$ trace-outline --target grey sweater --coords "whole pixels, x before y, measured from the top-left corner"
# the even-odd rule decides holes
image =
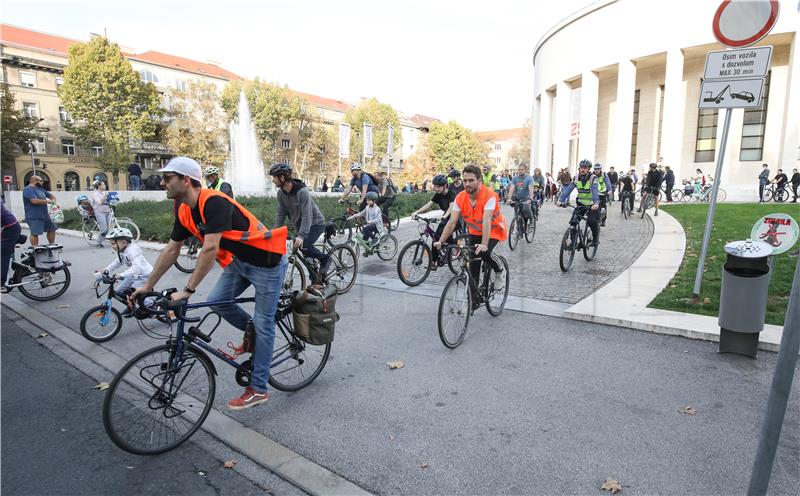
[[[277,196],[278,204],[275,227],[283,226],[287,214],[294,227],[298,237],[305,239],[307,236],[312,225],[320,225],[325,223],[325,218],[317,206],[314,202],[308,189],[304,183],[297,179],[293,179],[293,187],[290,193],[286,193],[282,188],[278,190]]]

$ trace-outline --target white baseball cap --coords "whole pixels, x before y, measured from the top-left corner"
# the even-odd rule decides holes
[[[198,181],[202,181],[202,168],[198,162],[188,157],[181,156],[172,158],[167,164],[166,166],[158,170],[158,172],[172,172],[187,176]]]

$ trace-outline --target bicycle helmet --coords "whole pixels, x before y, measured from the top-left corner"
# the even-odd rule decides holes
[[[359,170],[363,169],[361,164],[357,162],[353,162],[350,166],[350,171]]]
[[[220,169],[218,167],[214,166],[209,166],[204,172],[204,177],[207,177],[214,174],[220,175],[221,173]]]
[[[126,239],[130,242],[133,238],[132,234],[130,230],[126,228],[113,228],[107,233],[106,238],[109,239]]]
[[[283,163],[273,164],[270,168],[269,173],[271,176],[288,175],[292,175],[292,168],[290,165]]]
[[[77,203],[86,202],[84,201],[89,201],[88,197],[86,195],[82,194],[77,196],[76,197],[75,199]]]
[[[452,178],[456,178],[461,177],[461,172],[456,169],[454,169],[450,171],[448,175]]]
[[[580,160],[579,167],[592,167],[592,163],[591,161],[587,159]]]
[[[376,192],[372,191],[369,191],[366,195],[366,199],[369,200],[369,199],[373,200],[377,200],[379,197],[379,196]]]
[[[600,162],[593,164],[593,169],[596,170],[601,170],[603,167],[602,163],[598,163]]]
[[[437,174],[439,175],[434,176],[432,180],[433,185],[438,186],[446,186],[447,184],[447,178],[446,176],[442,174]]]
[[[657,163],[653,163],[655,162],[651,163],[650,162],[649,167],[650,169],[654,169],[657,168]]]

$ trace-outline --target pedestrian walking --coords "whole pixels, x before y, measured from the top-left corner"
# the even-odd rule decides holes
[[[767,185],[771,181],[769,180],[770,172],[768,166],[765,162],[762,166],[762,170],[758,177],[759,183],[759,203],[764,203],[764,191]]]
[[[672,203],[672,190],[674,186],[675,182],[675,178],[674,173],[669,166],[665,166],[665,176],[664,178],[666,190],[666,198],[667,202]]]
[[[609,167],[607,175],[611,186],[609,190],[608,199],[610,204],[614,199],[618,184],[619,184],[619,176],[614,167]]]
[[[793,193],[793,198],[792,202],[797,202],[798,196],[798,187],[800,187],[800,173],[798,173],[798,169],[793,169],[793,174],[791,180],[792,189]]]
[[[38,246],[38,238],[41,234],[46,233],[48,244],[53,244],[55,241],[55,235],[56,227],[50,218],[48,208],[48,202],[55,202],[55,196],[45,190],[43,186],[44,182],[41,176],[32,175],[29,180],[29,185],[24,188],[23,193],[23,201],[25,216],[25,220],[29,227],[31,235],[30,240],[31,246]]]

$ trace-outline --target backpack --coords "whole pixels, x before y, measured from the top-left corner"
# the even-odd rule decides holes
[[[332,342],[334,338],[335,323],[340,319],[335,310],[335,304],[337,296],[337,287],[331,284],[319,290],[313,286],[309,286],[303,291],[298,293],[294,301],[293,310],[294,332],[302,340],[312,345],[324,345]]]
[[[369,173],[365,171],[362,173],[371,179],[373,185],[377,188],[377,187],[379,183],[376,177],[370,173]]]
[[[393,182],[390,178],[387,178],[388,184],[387,189],[389,193],[397,195],[398,191]]]

